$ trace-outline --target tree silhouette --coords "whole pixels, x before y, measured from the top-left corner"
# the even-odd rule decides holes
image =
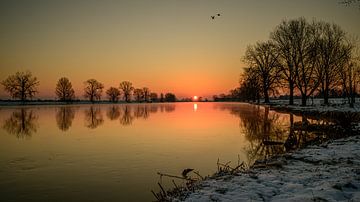
[[[66,106],[62,106],[57,109],[56,118],[57,125],[60,130],[65,131],[66,131],[71,127],[73,119],[74,119],[75,115],[75,110],[71,107]]]
[[[292,105],[294,104],[294,100],[295,78],[295,66],[297,54],[297,49],[294,35],[297,34],[297,28],[296,30],[298,20],[292,20],[288,21],[284,20],[281,23],[271,34],[271,39],[274,43],[276,48],[277,53],[279,54],[279,58],[278,58],[280,66],[282,69],[281,76],[287,81],[289,90],[289,104]]]
[[[37,131],[37,127],[36,121],[38,118],[33,112],[32,110],[28,110],[28,109],[23,108],[19,110],[14,112],[13,113],[9,119],[5,120],[3,127],[3,129],[7,131],[10,134],[15,134],[17,138],[21,138],[30,137],[33,133]]]
[[[301,18],[296,21],[295,26],[295,33],[298,33],[294,37],[294,44],[296,48],[296,52],[297,56],[294,63],[295,71],[295,85],[299,90],[301,94],[301,105],[306,107],[307,100],[309,96],[313,94],[316,89],[320,86],[321,79],[317,78],[315,74],[317,70],[316,68],[317,62],[316,60],[318,55],[317,52],[317,46],[316,42],[317,38],[316,26],[315,22],[310,24],[303,18]]]
[[[144,101],[147,102],[150,100],[150,96],[151,92],[150,94],[150,89],[146,87],[144,87],[142,88]]]
[[[131,82],[127,81],[123,81],[122,83],[121,81],[119,88],[122,90],[124,98],[126,102],[130,102],[131,96],[131,94],[134,89],[134,87],[133,87]]]
[[[110,87],[106,92],[107,96],[108,94],[109,101],[113,102],[117,102],[119,99],[121,93],[120,93],[119,89],[118,89],[114,87]]]
[[[85,87],[84,90],[85,94],[84,96],[85,98],[89,98],[90,101],[93,102],[96,100],[100,100],[101,99],[102,89],[104,88],[103,84],[94,79],[90,79],[84,82]]]
[[[339,64],[339,69],[341,84],[344,92],[348,99],[349,106],[353,108],[354,106],[356,93],[358,88],[360,87],[360,57],[354,57],[350,60],[344,60],[344,62],[340,63]]]
[[[255,102],[260,100],[260,96],[261,88],[259,79],[257,77],[257,73],[251,68],[244,68],[244,72],[241,77],[240,84],[240,95],[241,99],[249,101],[251,100],[251,101]]]
[[[135,100],[138,102],[140,102],[144,100],[144,93],[142,89],[138,88],[134,89],[134,94],[133,92]]]
[[[160,102],[164,102],[164,96],[162,92],[160,95]]]
[[[175,94],[171,93],[166,93],[165,96],[164,101],[167,102],[175,102],[176,101],[176,97]]]
[[[98,127],[99,125],[103,124],[104,121],[102,116],[101,111],[99,107],[94,108],[92,105],[88,110],[85,110],[85,115],[86,127],[91,128],[89,129],[94,129]]]
[[[71,83],[68,78],[64,77],[63,77],[59,79],[56,86],[55,92],[59,99],[59,100],[64,101],[70,101],[74,99],[75,97],[75,93]]]
[[[316,40],[317,46],[316,46],[318,55],[316,56],[317,62],[317,76],[321,83],[321,92],[324,98],[324,104],[329,104],[329,91],[331,90],[338,84],[339,76],[338,66],[341,62],[350,58],[351,52],[353,47],[348,41],[346,37],[346,33],[337,25],[324,22],[320,22],[315,25],[318,32]]]
[[[158,102],[158,97],[157,93],[153,92],[151,93],[150,94],[150,101],[153,102]]]
[[[275,45],[270,42],[265,42],[263,43],[258,43],[254,46],[250,46],[247,48],[244,60],[250,67],[255,74],[257,74],[257,78],[261,81],[259,83],[262,89],[263,94],[265,99],[265,103],[269,103],[269,91],[274,88],[274,86],[279,79],[280,71],[278,59],[278,55],[275,50]]]
[[[28,72],[17,72],[13,75],[8,76],[5,80],[0,83],[4,86],[5,91],[7,91],[11,96],[11,97],[15,99],[18,98],[22,101],[26,101],[28,98],[32,99],[37,92],[37,87],[39,84],[39,80],[38,82],[37,78],[32,76],[31,72],[27,71]]]

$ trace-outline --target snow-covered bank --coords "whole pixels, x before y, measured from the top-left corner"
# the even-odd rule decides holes
[[[229,175],[217,176],[198,183],[199,187],[195,192],[187,193],[186,201],[360,201],[360,136],[353,136],[344,139],[340,139],[328,142],[318,146],[310,146],[304,149],[265,161],[256,163],[250,171]],[[174,199],[176,202],[180,199]]]

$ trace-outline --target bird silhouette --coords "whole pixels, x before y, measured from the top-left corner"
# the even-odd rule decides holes
[[[214,21],[215,17],[216,16],[211,16],[211,20],[212,18]]]
[[[220,16],[222,14],[218,13],[217,16]]]

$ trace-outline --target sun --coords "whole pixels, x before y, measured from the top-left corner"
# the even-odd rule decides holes
[[[196,96],[193,96],[193,100],[196,101],[198,100],[198,96],[194,95]]]

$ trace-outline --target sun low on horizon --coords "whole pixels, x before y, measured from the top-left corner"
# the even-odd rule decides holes
[[[121,81],[131,81],[136,88],[148,87],[152,92],[163,93],[172,92],[179,98],[195,98],[194,94],[203,98],[210,98],[215,94],[226,93],[239,85],[239,78],[245,65],[242,60],[247,46],[267,39],[271,31],[284,19],[290,19],[304,16],[310,20],[314,18],[339,24],[343,29],[353,35],[360,35],[360,29],[358,25],[358,9],[342,6],[336,1],[283,1],[277,0],[269,2],[239,1],[234,0],[224,1],[207,0],[191,1],[132,1],[128,0],[120,1],[36,1],[8,1],[0,3],[0,29],[0,77],[1,81],[18,71],[30,71],[40,82],[36,98],[44,98],[55,99],[54,89],[59,78],[66,77],[71,81],[77,98],[83,99],[84,80],[95,79],[104,84],[104,89],[118,87]],[[1,87],[0,99],[11,98]]]

